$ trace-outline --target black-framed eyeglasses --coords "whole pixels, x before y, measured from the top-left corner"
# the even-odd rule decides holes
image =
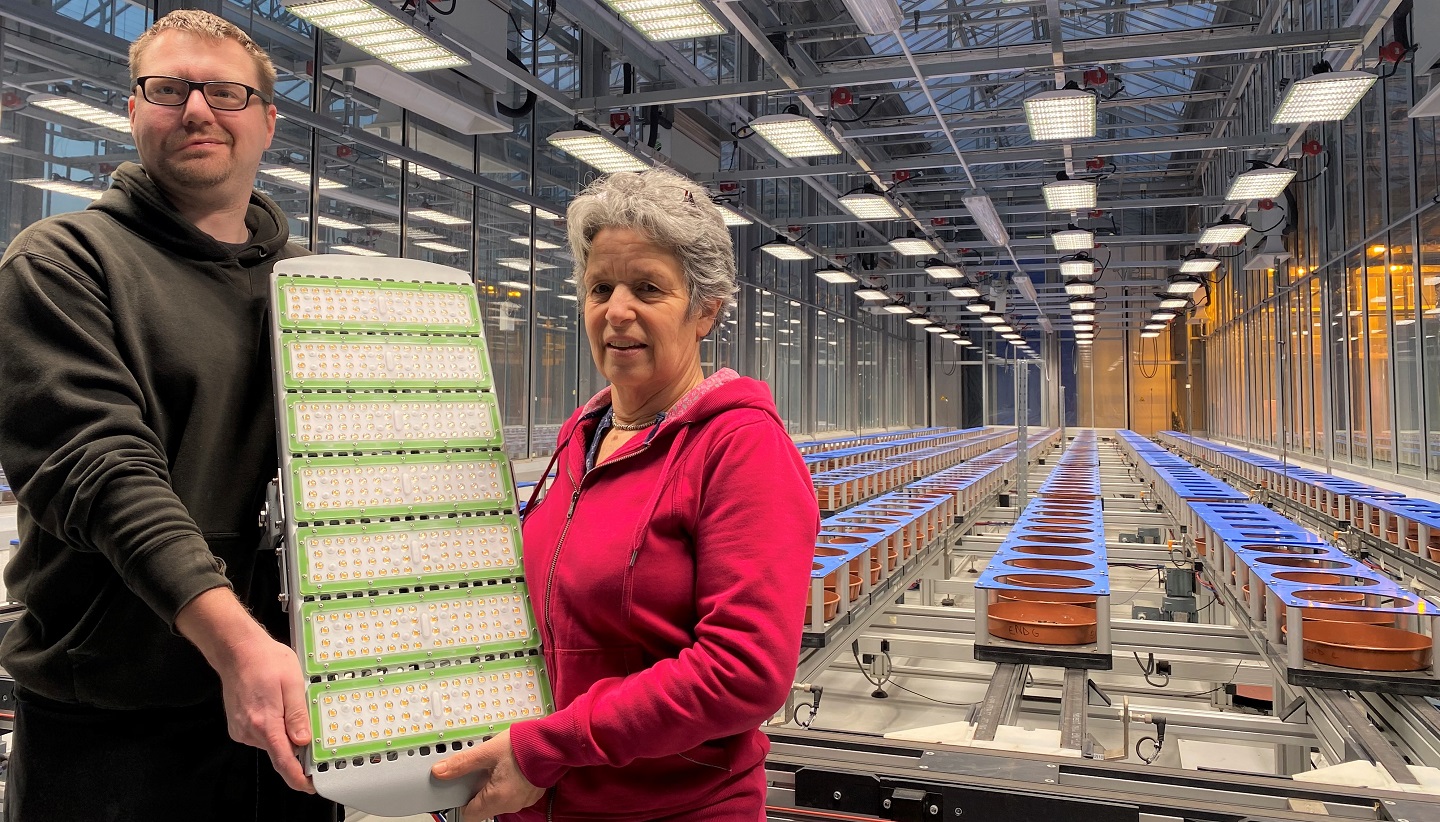
[[[210,107],[215,110],[238,111],[246,108],[252,95],[268,105],[271,101],[265,98],[258,89],[238,82],[222,81],[194,81],[168,76],[146,76],[137,78],[136,84],[145,100],[155,105],[168,106],[183,106],[194,90],[199,89]]]

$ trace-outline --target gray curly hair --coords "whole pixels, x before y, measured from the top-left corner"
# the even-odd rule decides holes
[[[668,170],[654,169],[639,173],[617,172],[595,181],[570,203],[567,213],[568,239],[575,264],[573,282],[581,291],[592,242],[601,229],[609,227],[634,229],[677,256],[685,275],[691,316],[698,315],[704,308],[718,302],[717,324],[728,317],[737,288],[737,266],[730,232],[703,187]]]

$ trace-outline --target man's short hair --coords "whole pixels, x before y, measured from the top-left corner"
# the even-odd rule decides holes
[[[133,91],[138,78],[141,60],[157,35],[166,30],[185,31],[219,40],[227,39],[236,41],[249,53],[256,66],[259,77],[259,89],[266,100],[273,100],[276,80],[276,70],[269,56],[239,27],[215,15],[202,11],[190,9],[174,10],[158,20],[131,45],[129,50],[130,86]],[[231,79],[227,78],[202,78],[207,79]]]

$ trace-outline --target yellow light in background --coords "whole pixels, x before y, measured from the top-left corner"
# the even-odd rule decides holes
[[[1376,255],[1383,254],[1387,248],[1383,245],[1378,244],[1373,246],[1369,250],[1371,254]]]

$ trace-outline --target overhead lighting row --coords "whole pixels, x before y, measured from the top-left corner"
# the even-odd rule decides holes
[[[287,2],[286,9],[293,15],[360,49],[403,72],[413,72],[452,68],[469,65],[470,61],[422,30],[417,28],[386,4],[378,4],[363,0],[319,0],[315,2]]]

